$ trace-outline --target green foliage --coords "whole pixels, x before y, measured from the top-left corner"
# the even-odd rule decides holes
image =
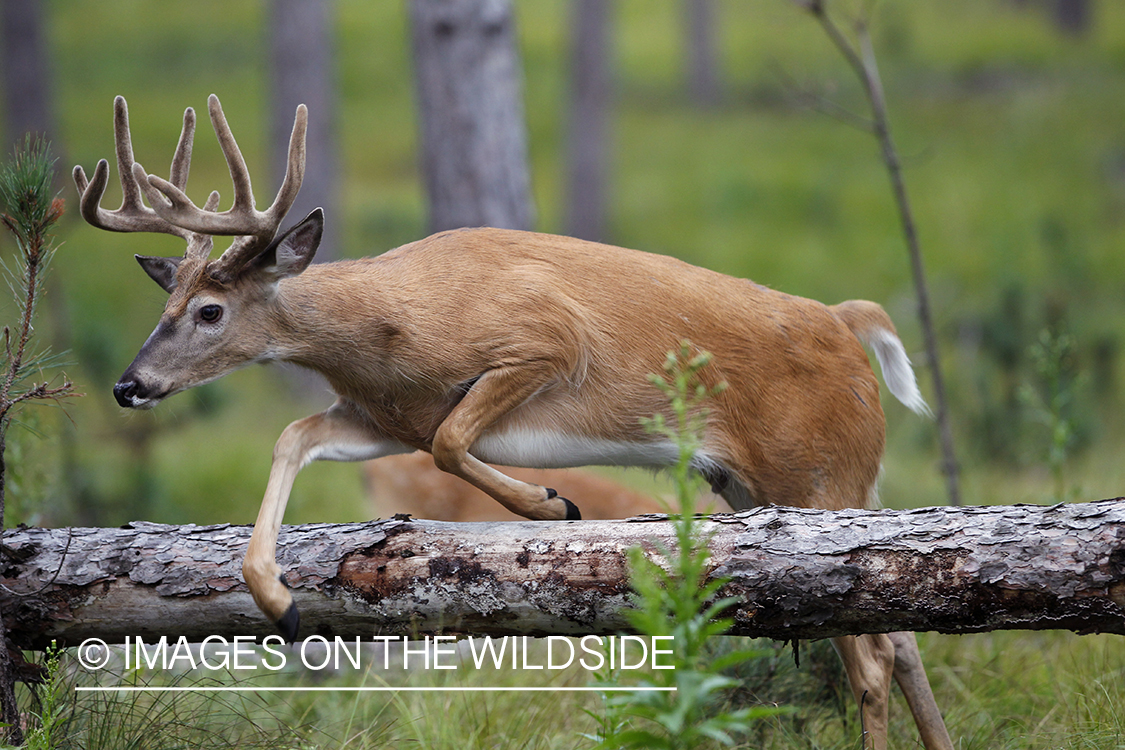
[[[1049,329],[1043,329],[1036,344],[1031,347],[1029,352],[1038,376],[1036,383],[1024,385],[1020,391],[1020,400],[1030,412],[1034,421],[1046,429],[1044,457],[1052,479],[1053,493],[1052,500],[1057,503],[1075,499],[1074,493],[1067,491],[1065,473],[1066,465],[1076,441],[1077,429],[1073,406],[1076,394],[1085,379],[1074,370],[1074,340],[1067,334],[1057,334]]]
[[[40,719],[27,736],[28,747],[48,749],[79,747],[85,750],[198,750],[230,748],[312,748],[318,745],[302,743],[311,728],[298,716],[290,715],[286,703],[253,693],[207,692],[214,688],[246,688],[246,678],[225,669],[204,674],[189,671],[149,673],[138,669],[126,671],[111,666],[102,672],[89,673],[79,667],[77,661],[55,651],[46,662],[51,677],[42,690]],[[136,688],[200,688],[200,692],[126,692],[106,691],[76,692],[78,687],[121,686]]]
[[[49,144],[28,135],[22,148],[17,147],[11,160],[0,169],[0,221],[15,238],[18,250],[12,263],[3,260],[3,269],[11,292],[19,307],[19,321],[15,330],[5,326],[3,330],[3,361],[0,388],[0,436],[6,431],[12,407],[25,401],[54,399],[70,393],[69,382],[57,389],[44,382],[24,384],[28,377],[58,362],[45,350],[38,352],[30,348],[36,309],[40,300],[54,249],[48,232],[62,215],[63,203],[53,195],[54,160],[50,155]]]
[[[60,359],[35,341],[34,328],[37,308],[44,292],[47,275],[55,248],[50,231],[63,213],[63,201],[53,195],[54,162],[47,143],[29,135],[22,146],[17,146],[11,159],[0,168],[0,221],[15,239],[17,250],[12,260],[0,258],[0,263],[18,311],[18,321],[14,329],[6,325],[2,331],[2,363],[0,367],[0,529],[6,514],[6,472],[5,455],[9,426],[19,405],[37,402],[56,402],[73,394],[72,384],[63,377],[61,384],[44,379],[44,370],[60,365]],[[22,480],[33,472],[21,472],[16,473]],[[28,493],[23,493],[20,500],[26,501]]]
[[[713,660],[705,649],[710,640],[725,633],[733,623],[721,614],[734,600],[717,597],[725,579],[706,580],[710,565],[708,541],[695,514],[696,499],[703,488],[700,479],[692,474],[691,462],[701,444],[706,399],[723,391],[725,383],[709,388],[699,382],[699,373],[711,360],[707,352],[693,353],[689,342],[684,341],[678,351],[669,351],[664,367],[665,375],[651,375],[651,380],[669,400],[672,423],[662,414],[646,420],[646,428],[675,442],[680,456],[672,471],[679,511],[670,515],[675,532],[675,550],[656,544],[659,562],[649,559],[640,547],[629,551],[630,582],[635,592],[634,607],[628,614],[633,630],[645,636],[672,636],[672,669],[654,669],[639,684],[654,690],[611,694],[605,701],[605,714],[599,718],[598,748],[659,748],[669,750],[695,748],[710,740],[730,747],[759,720],[779,712],[779,708],[759,706],[723,708],[721,701],[739,683],[720,671],[760,656],[757,651],[735,651]],[[617,682],[617,675],[602,674],[603,684]]]
[[[19,412],[18,423],[20,429],[9,431],[5,438],[5,465],[4,480],[6,517],[31,526],[43,525],[52,514],[52,501],[58,492],[63,480],[57,474],[57,468],[49,453],[57,447],[57,438],[53,428],[57,424],[56,415],[43,410],[30,409]]]
[[[925,636],[920,641],[932,679],[937,683],[936,695],[952,734],[964,750],[1086,748],[1117,750],[1125,738],[1125,655],[1120,636],[1084,636],[1059,632],[996,632],[969,637]]]
[[[45,250],[40,241],[62,214],[62,202],[56,202],[52,187],[55,159],[51,158],[49,144],[28,134],[22,147],[16,147],[12,160],[0,171],[0,202],[5,212],[1,220],[15,236],[24,255],[34,255]]]
[[[63,720],[62,713],[67,706],[66,683],[62,669],[63,651],[53,643],[45,652],[43,665],[46,671],[45,683],[39,687],[37,694],[39,698],[39,709],[35,726],[28,731],[25,737],[25,746],[30,750],[53,750],[59,746],[60,730]]]
[[[678,518],[689,517],[693,514],[698,493],[702,483],[692,472],[691,463],[701,444],[706,415],[704,404],[708,398],[719,394],[728,386],[723,382],[709,388],[699,380],[699,374],[712,360],[709,352],[693,353],[691,343],[683,340],[678,351],[668,351],[663,368],[668,378],[654,373],[649,375],[650,382],[660,390],[668,401],[674,421],[671,425],[662,413],[642,420],[646,431],[666,437],[677,446],[678,458],[671,471],[677,495]],[[689,523],[687,527],[676,526],[680,548],[690,547],[692,528]],[[680,536],[681,532],[689,534],[686,538]]]

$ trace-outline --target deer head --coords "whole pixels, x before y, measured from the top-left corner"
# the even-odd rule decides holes
[[[157,232],[177,235],[187,242],[184,256],[176,258],[136,256],[144,271],[170,295],[159,323],[114,388],[115,399],[125,408],[150,408],[172,394],[213,380],[243,365],[271,358],[267,321],[279,280],[301,273],[311,261],[322,234],[323,212],[319,208],[294,227],[278,236],[278,229],[298,193],[304,172],[307,111],[303,104],[297,108],[284,181],[272,205],[264,211],[256,210],[248,170],[215,94],[208,101],[209,115],[234,183],[234,200],[231,209],[218,213],[219,192],[213,191],[201,209],[185,195],[195,127],[194,109],[185,110],[183,126],[168,180],[147,173],[133,158],[126,101],[118,95],[113,106],[116,154],[123,194],[122,206],[112,212],[99,206],[108,182],[108,163],[103,158],[89,181],[80,165],[74,169],[82,216],[95,227],[120,232]],[[235,236],[229,248],[216,260],[210,258],[214,235]],[[142,191],[151,206],[144,205]]]

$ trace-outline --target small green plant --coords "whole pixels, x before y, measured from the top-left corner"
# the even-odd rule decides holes
[[[53,194],[54,163],[47,143],[28,135],[22,148],[17,147],[13,158],[0,169],[0,221],[16,239],[17,251],[12,262],[2,260],[5,275],[19,310],[19,321],[14,331],[8,326],[3,327],[3,364],[0,368],[0,535],[4,527],[5,503],[5,445],[14,410],[24,404],[44,401],[55,402],[73,394],[72,384],[64,378],[59,384],[39,379],[45,369],[59,362],[48,351],[37,349],[33,341],[35,312],[44,290],[47,272],[55,248],[50,229],[63,213],[63,202]],[[6,631],[0,623],[0,718],[6,726],[6,738],[19,745],[22,738],[19,712],[15,696],[15,677],[8,655]]]
[[[640,681],[640,687],[668,689],[618,693],[606,698],[604,715],[598,716],[598,748],[693,748],[710,740],[730,747],[757,720],[778,713],[780,708],[759,706],[723,709],[724,695],[738,684],[720,671],[758,656],[758,651],[736,651],[712,660],[704,647],[711,638],[726,633],[732,622],[720,616],[733,600],[716,598],[725,580],[707,578],[710,562],[708,541],[695,514],[696,499],[702,489],[701,479],[692,473],[691,462],[699,448],[706,415],[705,401],[723,390],[725,383],[709,388],[700,382],[699,373],[712,359],[708,352],[693,353],[689,342],[682,342],[679,352],[670,351],[664,366],[665,375],[650,375],[650,380],[668,397],[672,421],[659,414],[646,421],[646,429],[669,438],[678,446],[679,458],[672,471],[679,511],[670,514],[675,533],[675,550],[657,543],[659,562],[649,559],[641,548],[629,550],[630,580],[636,594],[629,621],[637,633],[647,636],[673,636],[672,669],[655,670]],[[615,684],[617,675],[608,671],[598,675],[601,684]]]
[[[23,148],[17,148],[13,158],[0,172],[0,220],[16,240],[17,252],[12,261],[0,259],[7,282],[19,309],[19,320],[14,332],[8,325],[3,328],[3,366],[0,372],[0,513],[4,508],[4,474],[3,451],[14,409],[24,403],[38,401],[57,401],[72,394],[72,384],[64,379],[60,385],[38,379],[47,368],[58,364],[58,359],[45,349],[36,349],[33,343],[35,313],[44,291],[48,269],[55,250],[50,230],[62,215],[64,202],[53,194],[54,159],[50,155],[49,144],[28,135]]]
[[[1020,402],[1028,409],[1033,420],[1047,429],[1045,457],[1052,480],[1053,491],[1052,500],[1057,503],[1075,499],[1077,492],[1074,488],[1067,489],[1066,466],[1075,445],[1078,432],[1073,410],[1075,397],[1083,382],[1083,377],[1074,373],[1074,343],[1071,336],[1045,328],[1040,332],[1038,341],[1028,349],[1034,365],[1037,378],[1035,385],[1025,384],[1019,391]]]
[[[66,704],[64,694],[66,689],[62,667],[63,651],[52,642],[51,646],[46,650],[43,665],[46,672],[46,679],[38,690],[40,709],[38,713],[36,726],[29,730],[25,737],[25,747],[29,750],[51,750],[58,746],[58,732],[63,722],[63,710]]]

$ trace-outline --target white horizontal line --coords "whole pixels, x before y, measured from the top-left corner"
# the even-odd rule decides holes
[[[307,687],[248,687],[226,686],[201,687],[165,686],[150,687],[128,686],[106,686],[84,687],[80,686],[75,688],[76,692],[525,692],[529,691],[546,692],[673,692],[678,689],[674,687],[485,687],[383,687],[376,686],[340,687],[311,686]]]

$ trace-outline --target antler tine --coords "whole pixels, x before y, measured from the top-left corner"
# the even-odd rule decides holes
[[[225,117],[218,98],[214,93],[208,97],[208,107],[211,121],[229,169],[234,187],[234,202],[230,213],[237,211],[253,212],[255,205],[249,173],[242,155]],[[257,233],[248,231],[243,234],[255,234]]]
[[[143,173],[139,165],[134,165],[134,174],[157,214],[173,224],[198,233],[213,235],[236,235],[247,238],[236,240],[215,264],[214,275],[221,277],[231,277],[258,251],[272,240],[298,192],[303,178],[307,121],[307,110],[303,104],[298,107],[290,143],[289,158],[285,179],[272,205],[265,211],[256,211],[248,169],[227,122],[218,98],[212,94],[208,102],[209,114],[232,178],[235,196],[231,210],[220,212],[197,208],[175,183]]]
[[[114,103],[114,132],[116,160],[122,185],[123,197],[122,208],[128,207],[134,209],[142,204],[139,187],[132,176],[132,165],[134,161],[129,124],[127,104],[123,96],[116,96]]]
[[[185,190],[189,173],[196,122],[195,112],[193,108],[189,107],[185,110],[183,127],[170,169],[170,182],[181,190]],[[214,206],[211,210],[218,207]]]
[[[274,201],[266,211],[253,213],[270,217],[266,224],[272,226],[274,234],[295,200],[303,180],[305,161],[305,143],[307,127],[307,107],[301,103],[296,110],[293,130],[290,139],[285,177]],[[217,95],[211,94],[208,101],[209,111],[216,134],[230,170],[235,189],[235,198],[231,213],[238,209],[253,209],[255,205],[249,172],[226,119]]]
[[[268,236],[264,234],[254,241],[235,241],[223,254],[216,263],[212,273],[216,278],[231,279],[262,247],[272,239],[297,197],[303,180],[305,165],[305,147],[307,127],[307,108],[303,103],[296,108],[294,124],[290,139],[285,177],[273,202],[265,212],[253,212],[260,216],[269,228]],[[221,118],[222,113],[216,97],[214,104]],[[249,187],[249,176],[245,182]]]
[[[187,239],[190,233],[187,229],[172,224],[144,205],[141,199],[141,191],[134,176],[134,165],[126,100],[118,95],[114,103],[115,148],[123,195],[122,204],[118,209],[111,211],[101,208],[100,203],[108,183],[108,163],[104,159],[99,161],[92,179],[88,181],[81,166],[76,166],[73,173],[80,196],[80,213],[91,225],[107,230],[121,232],[157,232],[171,234]],[[177,154],[178,160],[184,151],[190,160],[190,140],[194,127],[194,113],[191,114],[192,124],[189,129],[188,116],[185,112],[185,124]],[[183,170],[183,179],[186,180],[186,166]],[[184,148],[185,134],[189,144]]]
[[[297,107],[289,145],[286,171],[283,182],[276,197],[267,212],[275,217],[279,225],[294,203],[303,181],[306,153],[305,149],[308,113],[307,108],[303,103]]]

